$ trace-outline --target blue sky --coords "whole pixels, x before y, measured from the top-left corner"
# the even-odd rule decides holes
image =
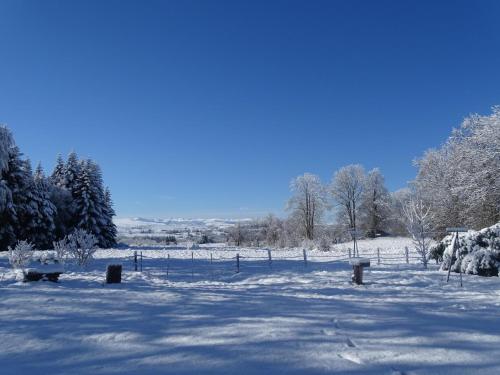
[[[291,178],[305,172],[317,173],[326,183],[340,166],[359,162],[367,168],[380,167],[391,191],[402,187],[416,174],[411,161],[429,147],[438,147],[465,116],[473,112],[488,113],[491,106],[500,103],[500,1],[269,1],[0,1],[0,121],[12,129],[19,147],[35,163],[39,160],[50,171],[59,152],[65,155],[73,149],[83,157],[91,157],[102,165],[106,184],[110,186],[119,216],[200,217],[246,217],[283,212]]]

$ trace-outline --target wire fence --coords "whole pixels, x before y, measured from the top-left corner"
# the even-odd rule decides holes
[[[140,251],[134,251],[133,255],[125,258],[124,271],[144,272],[150,275],[173,281],[221,280],[236,277],[240,274],[254,274],[269,273],[286,270],[301,270],[305,271],[345,269],[350,259],[354,257],[350,249],[343,253],[327,253],[309,252],[305,249],[296,253],[285,252],[278,250],[264,249],[259,251],[262,255],[239,253],[237,248],[222,250],[218,249],[213,252],[195,250],[188,254],[178,254],[174,251],[164,250],[161,255],[149,256]],[[385,254],[379,248],[361,252],[361,257],[370,259],[371,266],[398,265],[405,265],[421,263],[421,259],[417,254],[411,253],[406,246],[400,254],[394,253]]]

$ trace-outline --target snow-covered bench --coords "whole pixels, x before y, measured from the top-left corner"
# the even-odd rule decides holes
[[[349,262],[353,267],[353,270],[352,281],[358,285],[363,284],[363,268],[366,267],[370,267],[370,259],[368,258],[355,257],[350,259]]]
[[[26,281],[38,281],[43,279],[50,281],[57,282],[59,277],[64,271],[63,267],[60,263],[46,264],[33,262],[27,267],[23,269],[24,279]]]

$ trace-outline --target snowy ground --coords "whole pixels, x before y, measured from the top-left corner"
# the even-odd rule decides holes
[[[350,283],[350,267],[338,257],[348,247],[335,249],[329,258],[310,252],[307,267],[297,249],[277,254],[271,265],[264,258],[266,250],[209,248],[194,251],[195,259],[191,261],[191,250],[144,250],[143,272],[134,272],[132,260],[128,257],[134,250],[102,250],[93,264],[85,271],[71,267],[57,284],[48,282],[24,283],[17,281],[4,256],[0,256],[0,374],[235,374],[500,374],[500,279],[464,275],[464,287],[460,288],[455,274],[447,285],[444,273],[435,270],[423,271],[416,263],[406,265],[403,259],[405,240],[380,239],[360,243],[361,255],[371,253],[379,246],[383,257],[401,259],[398,264],[373,264],[365,275],[366,285],[356,287]],[[123,284],[119,285],[103,285],[105,264],[117,262],[124,264]],[[240,274],[236,274],[233,257],[237,251],[243,255]],[[209,263],[210,252],[214,258],[229,258]],[[169,264],[165,252],[172,256]],[[168,280],[165,272],[170,267]]]

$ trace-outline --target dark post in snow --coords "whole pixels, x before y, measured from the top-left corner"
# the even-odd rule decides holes
[[[238,252],[236,255],[236,263],[237,271],[235,272],[239,273],[240,271],[240,257]]]
[[[192,260],[191,265],[192,265],[191,269],[192,279],[194,278],[194,252],[191,252],[191,256]]]
[[[363,268],[366,267],[370,267],[370,259],[366,258],[364,258],[354,257],[353,259],[348,262],[353,266],[353,269],[352,280],[355,284],[359,285],[363,284]]]
[[[406,264],[409,264],[409,251],[407,246],[405,246],[405,254]]]
[[[267,250],[268,254],[268,257],[269,267],[273,266],[272,265],[272,261],[271,250],[269,249]]]
[[[307,267],[307,256],[306,251],[307,250],[303,249],[303,257],[305,266]]]
[[[467,232],[467,228],[461,227],[449,227],[451,228],[446,228],[447,233],[454,233],[455,235],[453,241],[453,245],[447,277],[447,283],[449,280],[450,274],[453,260],[455,253],[458,249],[458,245],[459,233],[463,232]],[[459,263],[460,283],[461,288],[463,285],[461,267],[460,261]],[[460,260],[460,254],[458,251],[458,256],[457,260]]]
[[[107,284],[116,283],[121,283],[122,264],[117,264],[115,265],[108,265],[107,269],[106,278],[106,282]]]
[[[143,254],[141,250],[140,255],[140,270],[142,273],[143,267]]]
[[[137,251],[134,251],[134,271],[138,272],[136,271],[138,271],[137,256]]]
[[[350,259],[351,257],[351,250],[349,247],[348,251],[348,255]]]
[[[169,274],[170,258],[170,254],[167,254],[167,271],[166,276],[168,280]]]
[[[377,248],[377,264],[380,265],[380,248]]]

